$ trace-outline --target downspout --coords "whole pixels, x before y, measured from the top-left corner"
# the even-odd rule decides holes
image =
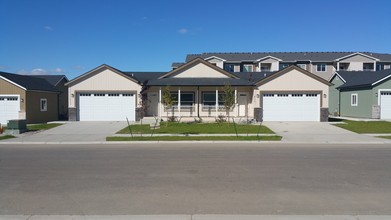
[[[341,116],[341,92],[339,88],[338,91],[338,116]]]

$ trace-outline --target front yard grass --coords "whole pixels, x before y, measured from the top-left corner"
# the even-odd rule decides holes
[[[280,136],[275,135],[271,136],[237,136],[239,137],[233,136],[152,136],[154,137],[147,136],[139,137],[141,136],[133,137],[108,137],[107,136],[106,141],[280,141],[282,137]]]
[[[16,138],[14,136],[10,135],[3,135],[5,136],[0,136],[0,140],[11,139],[12,138]]]
[[[391,139],[391,136],[376,136],[379,138]]]
[[[160,123],[160,128],[155,129],[155,134],[235,134],[234,124],[230,123],[183,123],[167,122]],[[239,134],[254,134],[258,133],[258,128],[260,134],[274,134],[274,132],[265,126],[261,125],[261,127],[257,125],[236,124],[236,127]],[[151,134],[153,130],[149,124],[143,125],[131,125],[130,128],[133,134],[141,134],[139,133],[147,134]],[[120,134],[130,134],[129,127],[126,127],[118,132],[116,133]]]
[[[47,130],[51,129],[52,128],[57,127],[63,124],[59,123],[51,123],[49,124],[35,124],[27,125],[27,129],[30,131]]]
[[[391,122],[385,121],[357,121],[343,120],[344,124],[336,124],[334,125],[354,132],[362,134],[364,133],[381,134],[386,133],[391,133]]]

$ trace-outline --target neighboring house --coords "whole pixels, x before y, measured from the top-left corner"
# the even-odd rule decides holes
[[[187,55],[186,62],[188,62],[196,58],[201,58],[229,72],[272,72],[281,70],[291,65],[295,65],[316,75],[328,81],[335,71],[345,70],[348,71],[373,71],[386,69],[390,69],[391,65],[391,54],[386,54],[367,52],[261,52],[259,53],[211,53],[193,54]],[[177,68],[184,63],[173,63],[172,65],[173,69]]]
[[[59,118],[60,110],[59,99],[67,99],[67,93],[60,90],[64,88],[64,82],[68,80],[63,75],[59,76],[49,75],[41,76],[19,75],[10,73],[0,72],[0,124],[6,124],[8,120],[15,119],[25,119],[27,123],[41,123],[60,119]]]
[[[200,58],[196,58],[167,73],[157,72],[144,73],[140,72],[123,72],[107,65],[103,65],[84,74],[67,83],[69,95],[69,119],[85,121],[94,120],[117,120],[122,121],[128,119],[132,121],[137,120],[140,110],[145,105],[145,115],[165,118],[167,114],[182,117],[193,118],[197,117],[206,118],[213,118],[226,113],[223,107],[222,92],[223,85],[229,85],[235,90],[235,106],[230,114],[232,116],[251,119],[255,118],[266,121],[328,121],[328,104],[329,82],[305,70],[293,65],[277,72],[229,72]],[[162,103],[162,93],[169,86],[174,101],[173,110],[165,108]],[[142,100],[140,94],[147,98]]]
[[[330,113],[336,115],[350,117],[382,119],[391,119],[391,69],[372,72],[366,71],[336,71],[329,81],[334,85],[330,87]]]
[[[70,81],[66,84],[68,87],[68,104],[69,120],[74,121],[126,121],[127,119],[130,121],[135,121],[137,116],[136,111],[138,106],[141,106],[141,99],[139,95],[142,90],[143,81],[149,80],[149,77],[157,77],[163,73],[137,73],[124,72],[104,64]],[[139,75],[138,79],[136,79],[135,75]]]

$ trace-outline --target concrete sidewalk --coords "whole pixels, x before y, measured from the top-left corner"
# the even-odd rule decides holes
[[[391,219],[391,215],[204,215],[198,214],[196,215],[0,215],[0,220],[387,220]]]
[[[53,128],[49,130],[38,132],[29,132],[21,134],[18,138],[11,139],[5,140],[8,142],[88,142],[105,141],[107,136],[113,135],[118,131],[123,128],[127,126],[127,122],[81,122],[67,122],[60,126]]]
[[[331,123],[325,122],[264,122],[263,125],[267,126],[277,134],[283,137],[281,142],[298,143],[380,143],[391,143],[391,140],[360,134],[355,133],[335,126]]]

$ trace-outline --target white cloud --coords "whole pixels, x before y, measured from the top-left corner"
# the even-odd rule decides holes
[[[181,34],[186,34],[190,31],[189,30],[185,28],[182,28],[178,30],[178,33]]]
[[[47,31],[52,31],[54,29],[50,26],[44,26],[44,29]]]
[[[58,74],[66,72],[62,69],[60,68],[59,68],[55,68],[52,72]]]
[[[35,68],[37,69],[33,69],[29,75],[47,75],[48,73],[45,69],[39,68]]]

